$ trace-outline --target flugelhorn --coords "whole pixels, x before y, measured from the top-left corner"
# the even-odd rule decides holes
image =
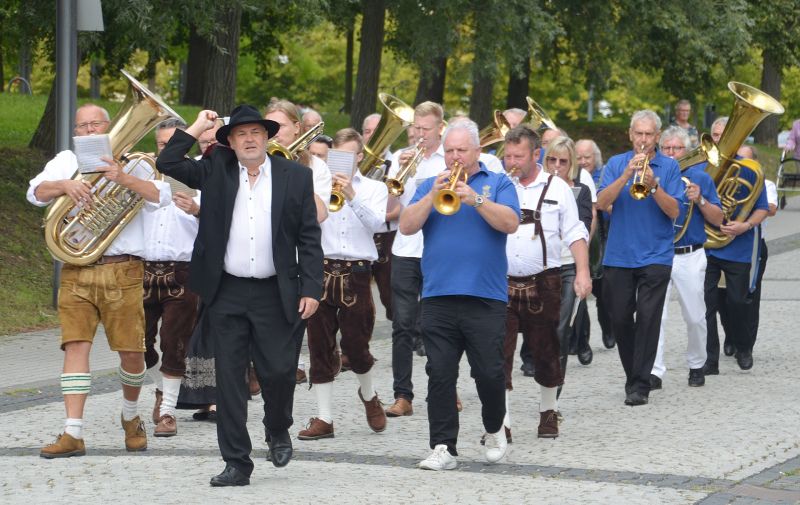
[[[364,177],[375,180],[380,180],[384,174],[380,168],[386,161],[381,156],[394,141],[414,120],[414,109],[394,96],[384,93],[380,93],[379,98],[384,109],[378,124],[375,129],[372,136],[363,149],[364,157],[358,165],[359,170]]]
[[[414,152],[412,156],[403,168],[397,173],[395,178],[386,179],[386,184],[390,195],[397,197],[401,196],[404,192],[404,187],[408,179],[416,174],[416,170],[424,157],[426,150],[421,144],[424,139],[420,138],[414,146]]]
[[[646,171],[649,166],[649,154],[646,154],[646,157],[640,168],[635,171],[630,189],[630,193],[633,198],[637,200],[642,200],[650,196],[650,188],[644,182],[644,178]],[[641,145],[642,152],[644,153],[645,146]]]
[[[459,210],[461,203],[461,198],[453,191],[456,185],[461,178],[466,184],[468,177],[464,169],[464,165],[457,161],[454,162],[452,171],[445,187],[437,192],[434,196],[434,206],[437,211],[444,215],[450,215],[454,214]]]
[[[267,143],[267,152],[271,155],[279,155],[291,160],[296,160],[299,153],[309,147],[323,132],[324,126],[324,122],[320,122],[309,130],[288,146],[284,146],[276,141],[271,141]]]

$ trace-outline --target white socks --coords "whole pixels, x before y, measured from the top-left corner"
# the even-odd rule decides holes
[[[79,439],[83,438],[82,433],[83,420],[74,418],[67,418],[65,425],[65,432],[74,438]]]
[[[558,387],[548,388],[544,387],[540,386],[541,391],[540,412],[545,412],[549,410],[558,411],[557,392]]]
[[[506,389],[505,394],[505,405],[506,411],[505,416],[503,421],[503,425],[507,428],[511,429],[510,416],[509,401],[510,391]]]
[[[305,365],[301,354],[299,357],[297,369],[305,371]]]
[[[159,357],[159,361],[152,367],[147,369],[147,375],[155,382],[156,388],[163,391],[164,387],[162,382],[163,378],[162,374],[159,369],[160,369],[161,361]]]
[[[162,403],[159,412],[162,416],[166,414],[170,415],[174,418],[176,417],[175,412],[180,389],[182,379],[169,379],[165,377],[163,380],[163,392]]]
[[[126,421],[131,421],[139,415],[138,410],[138,401],[129,401],[123,397],[122,404],[123,406],[122,411],[123,419]]]
[[[376,394],[373,384],[372,379],[372,375],[371,371],[364,374],[356,374],[361,386],[361,394],[364,400],[368,401],[377,395]]]
[[[333,382],[321,384],[313,384],[313,389],[316,393],[319,412],[317,417],[328,424],[332,423],[332,404]]]

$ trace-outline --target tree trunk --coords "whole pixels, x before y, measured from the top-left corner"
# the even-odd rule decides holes
[[[242,7],[241,2],[236,2],[232,8],[221,13],[219,21],[222,26],[227,28],[215,33],[219,48],[212,49],[208,58],[204,81],[202,106],[206,109],[217,111],[221,116],[227,116],[235,105],[236,87]]]
[[[372,0],[364,2],[359,60],[353,104],[350,120],[350,127],[360,131],[364,119],[376,109],[384,33],[385,12],[386,0]]]
[[[6,82],[4,76],[4,70],[3,51],[0,51],[0,92],[5,92],[5,84]],[[5,16],[0,15],[0,41],[4,40],[3,39],[3,25],[5,20]]]
[[[186,85],[181,102],[184,105],[194,105],[198,106],[202,105],[203,99],[203,85],[207,63],[207,59],[211,51],[211,44],[203,37],[197,34],[196,26],[191,26],[188,45]]]
[[[773,60],[771,53],[766,50],[763,53],[763,64],[762,71],[761,90],[780,102],[781,96],[781,75],[782,71]],[[767,145],[774,147],[777,145],[777,138],[779,131],[779,116],[775,115],[768,115],[760,124],[756,129],[754,135],[756,143]]]
[[[477,70],[473,72],[473,87],[470,102],[470,106],[469,117],[478,124],[480,129],[490,123],[493,119],[492,99],[493,85],[493,78],[487,75],[480,75]]]
[[[56,123],[56,81],[54,80],[43,115],[37,128],[28,146],[31,149],[36,149],[42,152],[44,156],[51,158],[55,155],[56,137],[56,133],[55,129]]]
[[[420,70],[420,76],[417,90],[413,105],[415,106],[425,101],[431,101],[443,105],[447,65],[447,57],[436,57],[426,64]]]
[[[344,88],[345,98],[343,110],[344,113],[348,114],[352,111],[353,99],[353,67],[354,37],[354,29],[350,28],[347,32],[346,63]]]
[[[510,72],[506,107],[507,109],[516,108],[527,110],[528,107],[526,98],[529,93],[530,59],[528,58],[521,61],[522,67],[519,74],[512,68]]]

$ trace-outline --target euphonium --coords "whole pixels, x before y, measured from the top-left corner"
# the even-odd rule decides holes
[[[673,242],[676,243],[681,239],[687,230],[690,221],[693,213],[694,202],[690,201],[687,212],[686,217],[682,225],[680,230],[677,232]],[[688,177],[681,177],[681,180],[685,183],[686,187],[684,193],[688,192],[689,185],[692,183]]]
[[[384,152],[394,141],[414,120],[414,109],[394,96],[384,93],[380,93],[379,98],[384,109],[378,124],[369,140],[363,149],[364,157],[358,165],[359,170],[364,177],[375,180],[381,179],[384,175],[379,167],[386,162],[381,156]]]
[[[323,132],[324,126],[324,122],[320,122],[287,147],[275,141],[268,142],[267,147],[268,154],[273,155],[280,155],[291,160],[296,160],[298,153],[308,148]]]
[[[404,186],[408,179],[416,174],[416,170],[424,157],[426,151],[425,147],[420,145],[424,139],[420,138],[414,147],[414,153],[405,166],[397,173],[395,178],[386,179],[386,184],[390,195],[397,197],[401,196],[404,192]]]
[[[450,215],[454,214],[459,210],[461,203],[461,198],[453,191],[458,181],[463,178],[465,184],[468,178],[462,164],[456,161],[453,166],[450,177],[445,187],[437,192],[434,196],[434,206],[437,211],[444,215]]]
[[[545,111],[532,99],[530,97],[526,97],[528,105],[528,111],[520,123],[527,125],[536,132],[542,125],[546,125],[550,129],[556,130],[558,128]],[[496,157],[502,160],[504,156],[504,142],[496,149],[495,154]]]
[[[78,208],[69,196],[61,195],[48,209],[42,225],[47,247],[54,258],[65,263],[76,265],[88,265],[97,261],[125,227],[144,206],[144,200],[134,192],[123,186],[105,179],[102,173],[84,175],[77,171],[72,180],[87,180],[92,186],[92,208]],[[155,159],[142,153],[125,154],[158,123],[170,118],[181,118],[159,97],[123,70],[123,74],[129,81],[128,93],[119,111],[109,125],[108,132],[113,159],[130,174],[139,162],[149,163],[153,179],[163,180],[163,176],[155,170]]]
[[[498,142],[503,142],[506,134],[510,129],[511,127],[504,115],[498,110],[494,110],[494,121],[482,129],[479,133],[479,140],[481,148],[491,145]]]
[[[649,166],[649,155],[647,155],[641,166],[641,168],[635,171],[630,189],[630,193],[633,198],[637,200],[642,200],[650,196],[650,189],[644,182],[644,176],[646,171]],[[645,146],[641,145],[642,152],[644,152]]]

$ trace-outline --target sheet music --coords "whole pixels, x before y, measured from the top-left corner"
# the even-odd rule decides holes
[[[329,149],[327,163],[331,173],[332,174],[340,173],[352,178],[353,171],[356,163],[356,154],[352,152],[333,149]]]
[[[101,135],[93,135],[73,137],[74,151],[78,160],[79,169],[82,174],[89,174],[96,173],[97,168],[108,166],[108,163],[102,160],[101,157],[113,158],[111,149],[109,136],[105,134]]]
[[[165,176],[165,181],[170,185],[173,197],[178,191],[188,194],[192,199],[197,195],[197,191],[189,187],[183,183],[169,176]]]

